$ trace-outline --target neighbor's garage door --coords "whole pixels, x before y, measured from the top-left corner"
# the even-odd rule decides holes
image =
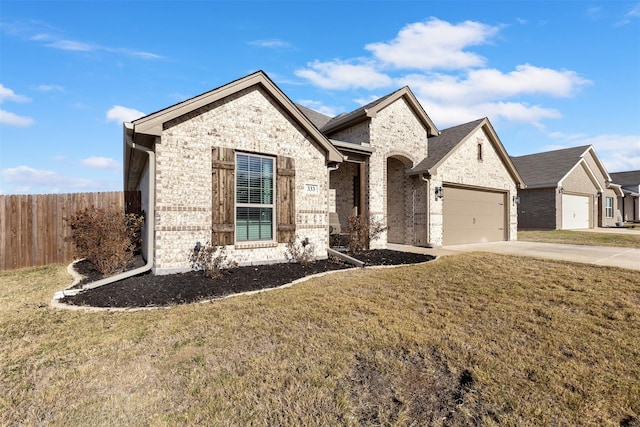
[[[443,245],[449,245],[498,241],[506,240],[507,236],[505,229],[506,220],[505,193],[476,190],[453,187],[445,187],[443,201]]]
[[[562,229],[583,229],[590,228],[590,197],[588,196],[567,195],[563,194],[562,197]]]

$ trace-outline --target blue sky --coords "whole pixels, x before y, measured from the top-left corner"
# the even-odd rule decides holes
[[[102,191],[122,190],[122,121],[135,119],[263,69],[293,101],[330,115],[349,111],[408,84],[440,130],[488,116],[509,153],[514,156],[592,143],[609,172],[640,169],[640,1],[631,1],[328,1],[83,1],[0,1],[0,194]]]

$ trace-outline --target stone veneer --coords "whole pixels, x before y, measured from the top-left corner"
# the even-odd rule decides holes
[[[410,168],[427,156],[427,130],[415,114],[404,98],[400,98],[377,113],[376,117],[361,122],[350,128],[334,133],[329,137],[355,143],[368,143],[375,149],[369,159],[367,192],[369,213],[371,218],[385,226],[389,225],[387,221],[387,160],[391,157],[395,157],[401,160],[406,168]],[[371,242],[371,248],[385,248],[387,244],[387,232],[383,232],[380,238]],[[402,185],[405,189],[405,202],[412,191],[406,184],[412,181],[408,180]],[[405,236],[410,236],[414,234],[412,227],[399,234]],[[413,224],[413,221],[406,221],[406,224]]]
[[[156,145],[156,220],[155,273],[159,274],[188,270],[188,254],[197,242],[205,243],[211,239],[212,215],[212,147],[224,147],[246,152],[272,156],[285,156],[294,158],[296,167],[296,235],[301,238],[307,237],[314,244],[316,257],[322,258],[327,256],[328,237],[327,208],[329,183],[324,151],[307,134],[263,89],[253,86],[166,123],[160,140]],[[285,260],[286,244],[273,242],[245,243],[227,246],[228,258],[242,264],[280,262]],[[319,194],[312,194],[305,192],[305,184],[319,185]]]
[[[515,183],[489,139],[484,130],[481,128],[471,135],[440,165],[430,181],[432,190],[436,187],[449,183],[477,188],[504,190],[507,194],[507,200],[509,208],[508,215],[508,240],[517,240],[517,206],[513,201],[513,196],[517,196],[517,188]],[[442,245],[443,240],[443,203],[446,198],[446,190],[444,198],[436,200],[431,194],[429,210],[430,222],[430,243],[436,246]],[[482,143],[482,160],[478,160],[478,143]]]

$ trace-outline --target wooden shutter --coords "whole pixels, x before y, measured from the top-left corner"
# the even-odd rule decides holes
[[[277,241],[280,243],[286,243],[295,239],[296,224],[295,197],[295,162],[293,158],[278,156],[277,161],[277,187],[276,191],[277,199],[276,211],[277,219]]]
[[[235,193],[235,153],[233,149],[215,147],[212,151],[212,235],[211,237],[213,245],[230,245],[234,244],[234,236],[235,232],[234,225],[235,211],[234,213]]]

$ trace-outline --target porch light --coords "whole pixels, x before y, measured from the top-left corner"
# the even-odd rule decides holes
[[[195,245],[194,250],[195,253],[199,253],[199,252],[201,249],[201,244],[198,240]]]
[[[519,205],[520,203],[520,197],[518,196],[513,196],[512,198],[514,206],[515,205]]]
[[[443,194],[444,192],[443,187],[439,186],[437,187],[435,187],[435,193],[436,199],[443,199]]]

